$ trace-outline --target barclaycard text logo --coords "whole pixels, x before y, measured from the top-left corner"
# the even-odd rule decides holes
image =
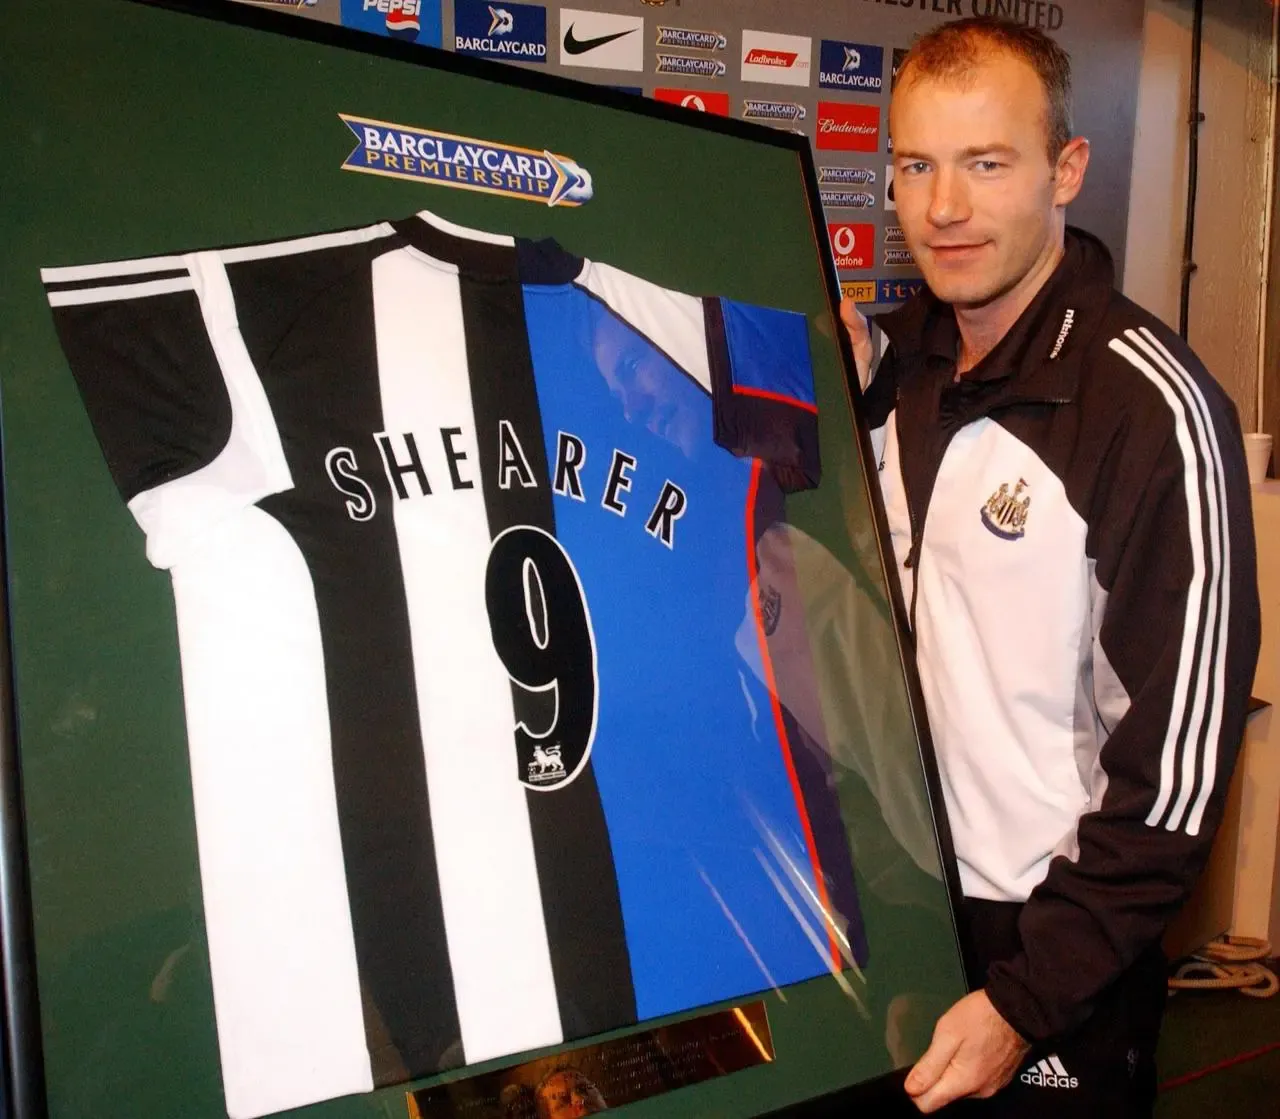
[[[826,40],[822,40],[820,54],[819,86],[873,93],[881,92],[882,87],[883,61],[883,47],[860,43]]]
[[[876,174],[873,169],[853,167],[841,167],[819,166],[819,182],[823,184],[854,185],[873,185],[876,181]]]
[[[357,146],[341,165],[342,169],[538,201],[550,206],[578,206],[593,198],[592,175],[566,156],[541,151],[343,114],[338,114],[357,139]]]
[[[659,26],[657,30],[657,46],[675,48],[714,51],[726,49],[728,41],[726,36],[718,32]]]
[[[660,53],[657,56],[656,73],[715,78],[725,75],[727,68],[724,61],[717,59]]]
[[[793,122],[804,120],[806,116],[806,108],[799,103],[752,99],[745,99],[743,113],[744,119]]]
[[[458,0],[455,9],[455,48],[458,53],[479,57],[544,63],[547,54],[546,9],[539,6],[517,3],[488,4],[474,0]]]
[[[876,205],[876,195],[866,192],[821,190],[820,195],[821,202],[824,207],[837,208],[870,208]]]
[[[884,236],[885,244],[905,244],[905,236],[904,232],[900,226],[892,225],[885,227]]]
[[[904,248],[900,249],[892,249],[886,248],[884,256],[884,262],[886,266],[909,266],[914,264],[914,258],[910,250]]]

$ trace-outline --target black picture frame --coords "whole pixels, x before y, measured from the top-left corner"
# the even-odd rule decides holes
[[[0,915],[4,977],[4,1089],[8,1112],[18,1119],[36,1119],[63,1114],[44,1062],[46,1021],[42,1016],[42,923],[33,902],[38,892],[31,864],[55,782],[47,776],[39,741],[47,732],[23,707],[32,678],[21,662],[29,644],[22,631],[40,620],[39,595],[32,596],[27,554],[31,554],[32,511],[19,495],[28,479],[31,433],[59,412],[31,388],[48,367],[53,336],[28,257],[20,248],[0,269],[0,330],[0,363],[0,386],[4,391],[4,513],[2,611],[6,639],[0,646]],[[954,917],[961,895],[938,773],[913,660],[903,598],[892,557],[868,431],[859,414],[860,393],[847,338],[837,325],[840,284],[829,252],[812,153],[805,137],[734,119],[699,114],[618,91],[373,36],[227,0],[94,0],[95,8],[118,10],[124,22],[157,12],[202,28],[230,28],[361,59],[372,75],[385,65],[408,66],[564,104],[591,106],[651,121],[689,136],[722,137],[786,156],[795,163],[794,193],[807,209],[810,243],[794,249],[821,282],[826,338],[839,365],[848,448],[860,471],[849,493],[859,493],[873,532],[867,547],[878,559],[877,579],[887,602],[896,651],[892,668],[910,721],[911,741],[902,743],[902,764],[916,767],[926,796],[939,872],[939,896],[947,905],[939,924],[951,941],[938,950],[954,957],[953,979],[962,974],[962,948]],[[851,1106],[874,1106],[874,1114],[912,1113],[901,1090],[902,1066],[862,1081],[796,1098],[770,1115],[805,1117],[842,1113]],[[36,39],[52,52],[60,47],[51,31],[10,45],[16,53]],[[21,0],[7,18],[12,25],[30,15],[31,3]],[[62,245],[50,246],[40,264],[61,264]],[[39,340],[34,374],[26,344],[32,336]],[[95,65],[104,70],[128,64],[100,58]],[[20,83],[34,68],[29,63],[14,80]],[[733,239],[750,249],[750,232]],[[41,91],[24,90],[23,106]],[[43,239],[28,228],[27,244]],[[53,225],[48,211],[35,219]],[[14,531],[22,554],[13,555]],[[92,105],[89,119],[106,110]],[[113,1113],[109,1096],[101,1113]],[[26,622],[15,626],[14,609]]]

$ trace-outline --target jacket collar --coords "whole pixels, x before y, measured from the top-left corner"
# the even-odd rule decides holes
[[[1074,400],[1087,341],[1098,329],[1113,293],[1114,267],[1108,250],[1095,236],[1068,226],[1063,259],[1030,304],[999,343],[963,380],[967,382],[999,382],[1009,401],[1064,401]],[[952,307],[936,298],[927,288],[899,309],[876,318],[876,323],[886,332],[898,356],[907,359],[900,367],[904,375],[938,361],[955,362],[959,333]]]

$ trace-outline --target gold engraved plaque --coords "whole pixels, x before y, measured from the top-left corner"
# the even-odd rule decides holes
[[[504,1069],[407,1093],[408,1119],[566,1119],[595,1114],[711,1079],[774,1061],[774,1050],[764,1002],[759,1001],[568,1050]]]

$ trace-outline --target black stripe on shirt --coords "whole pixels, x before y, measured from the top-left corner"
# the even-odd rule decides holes
[[[636,1005],[616,874],[605,815],[590,760],[574,780],[549,790],[526,791],[553,975],[565,1038],[586,1036],[636,1020]],[[555,521],[544,435],[515,256],[511,251],[510,279],[498,283],[461,276],[462,309],[481,464],[483,494],[490,530],[495,540],[505,531],[523,525],[554,537]],[[524,486],[508,472],[506,489],[499,482],[500,422],[509,423],[527,459],[536,486]],[[547,727],[554,715],[547,703],[513,682],[512,693],[517,722],[524,719],[535,733]],[[576,609],[575,604],[552,600],[545,604],[549,627],[555,627],[560,609]],[[513,751],[514,777],[525,778],[529,760]],[[524,595],[506,613],[524,615]]]
[[[360,245],[311,255],[311,278],[322,295],[308,307],[309,330],[285,332],[278,323],[248,321],[256,318],[289,319],[298,311],[278,299],[263,304],[241,294],[294,289],[271,272],[297,269],[293,257],[240,263],[228,269],[246,337],[279,428],[295,487],[258,503],[292,535],[310,571],[318,611],[329,705],[335,788],[350,908],[374,1081],[377,1086],[439,1071],[463,1060],[432,832],[407,601],[393,516],[383,514],[359,523],[348,515],[342,495],[331,485],[323,466],[332,447],[352,446],[381,509],[392,510],[395,500],[379,462],[372,433],[386,430],[379,389],[371,262],[384,246]]]

